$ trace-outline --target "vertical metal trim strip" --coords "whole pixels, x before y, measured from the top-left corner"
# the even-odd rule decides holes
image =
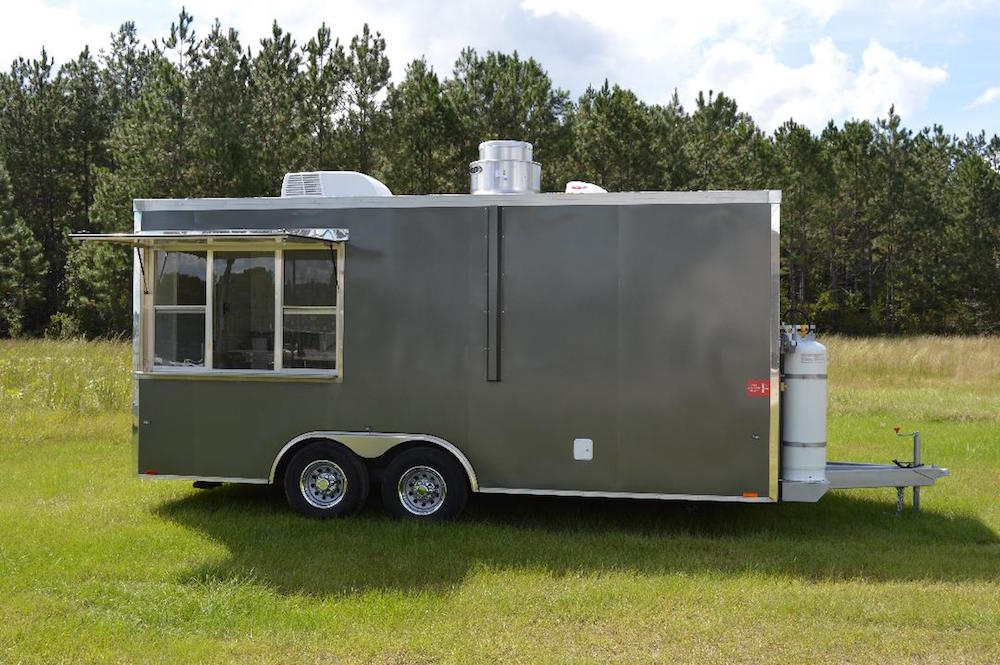
[[[274,312],[273,355],[273,365],[275,371],[281,371],[283,364],[283,319],[284,313],[283,290],[283,249],[279,248],[275,252],[274,283]]]
[[[344,338],[345,294],[346,288],[345,281],[346,243],[341,242],[336,245],[337,294],[336,330],[335,351],[336,355],[335,366],[338,381],[342,381],[344,375],[343,360]]]
[[[487,381],[499,381],[501,376],[501,337],[502,295],[502,215],[500,206],[489,206],[488,211],[488,222],[487,243],[488,247],[487,286],[487,368],[486,377]]]
[[[154,298],[156,278],[156,250],[148,247],[142,249],[145,263],[149,268],[146,275],[148,294],[144,293],[141,296],[141,326],[145,332],[141,333],[142,355],[142,370],[147,371],[153,367],[155,360],[155,315]]]
[[[780,278],[780,192],[772,192],[769,198],[771,200],[769,233],[770,237],[770,268],[771,290],[770,327],[770,400],[769,454],[769,474],[768,497],[775,501],[779,501],[780,444]]]
[[[144,342],[143,334],[147,329],[142,319],[144,299],[143,278],[140,261],[145,262],[144,248],[136,246],[134,250],[133,259],[132,302],[132,346],[133,364],[132,387],[132,422],[131,451],[133,468],[138,472],[139,468],[139,383],[137,374],[144,369],[146,355],[143,348]],[[133,231],[137,233],[142,229],[141,212],[134,210],[133,219]]]
[[[213,369],[214,360],[214,250],[208,249],[206,252],[206,282],[204,348],[204,365],[205,369]]]
[[[145,262],[144,250],[140,245],[134,249],[133,264],[132,297],[132,319],[133,329],[132,333],[133,371],[139,371],[143,370],[143,354],[141,333],[143,329],[141,322],[141,317],[143,301],[143,276],[140,262]],[[134,211],[133,226],[134,232],[138,233],[141,229],[141,212]],[[137,406],[137,392],[134,392],[135,400]],[[134,391],[137,391],[137,382],[135,382]]]

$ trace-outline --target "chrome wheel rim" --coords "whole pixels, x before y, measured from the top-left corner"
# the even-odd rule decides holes
[[[410,468],[402,474],[397,487],[400,501],[404,508],[413,515],[424,516],[432,514],[438,510],[443,504],[447,494],[447,486],[441,474],[433,468],[421,465]]]
[[[342,501],[346,493],[348,484],[344,470],[336,463],[329,460],[315,460],[305,467],[300,476],[300,492],[309,504],[317,508],[324,509],[332,508]]]

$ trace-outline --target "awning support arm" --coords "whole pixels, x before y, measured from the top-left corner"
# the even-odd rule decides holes
[[[143,292],[144,295],[149,295],[150,293],[148,289],[147,280],[145,272],[144,267],[142,256],[142,248],[137,246],[135,249],[136,252],[142,278]]]

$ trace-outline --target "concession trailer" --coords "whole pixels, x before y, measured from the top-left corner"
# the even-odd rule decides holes
[[[488,141],[470,167],[471,195],[394,196],[376,179],[354,172],[288,173],[277,198],[135,200],[133,233],[76,235],[134,246],[134,435],[140,477],[281,485],[292,508],[311,516],[339,516],[357,511],[375,486],[390,514],[431,521],[457,516],[470,492],[742,502],[817,501],[829,488],[866,487],[910,487],[930,485],[948,470],[920,463],[918,434],[912,463],[888,465],[826,462],[826,353],[810,326],[779,323],[779,191],[745,191],[608,193],[588,183],[571,182],[564,193],[539,193],[540,169],[527,142]]]

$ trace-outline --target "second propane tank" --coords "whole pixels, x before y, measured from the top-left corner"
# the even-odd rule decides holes
[[[826,479],[827,349],[816,340],[815,331],[812,326],[783,325],[782,330],[782,378],[783,388],[781,410],[782,476],[785,481],[820,482]]]

